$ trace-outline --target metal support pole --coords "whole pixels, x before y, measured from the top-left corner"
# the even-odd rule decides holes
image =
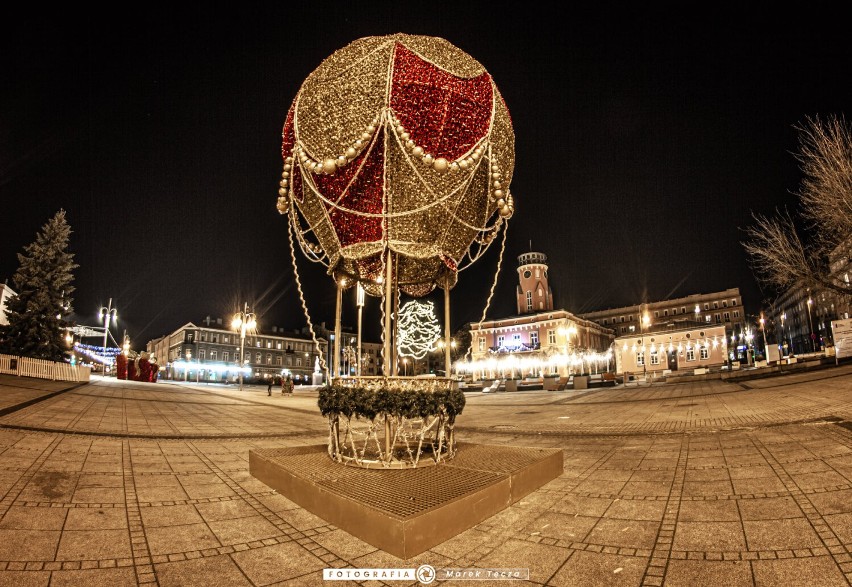
[[[392,299],[392,265],[391,267],[392,256],[389,250],[386,258],[385,295],[385,317],[384,331],[385,335],[384,342],[384,350],[383,374],[386,378],[392,375],[392,354],[391,354],[393,334],[391,329],[393,304]]]
[[[444,304],[445,336],[445,377],[450,378],[451,374],[451,342],[450,309],[450,292],[449,283],[445,286],[444,293]]]
[[[336,306],[335,323],[334,359],[333,363],[334,377],[340,377],[340,363],[341,341],[341,328],[342,306],[342,296],[343,286],[341,282],[337,282]]]
[[[365,301],[365,292],[360,280],[357,284],[356,296],[356,300],[358,308],[357,327],[357,348],[356,369],[356,373],[359,378],[362,374],[362,313]]]

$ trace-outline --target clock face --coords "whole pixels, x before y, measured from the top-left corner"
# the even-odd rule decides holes
[[[523,274],[523,275],[525,279],[529,279],[531,277],[531,273],[529,270],[525,270]]]

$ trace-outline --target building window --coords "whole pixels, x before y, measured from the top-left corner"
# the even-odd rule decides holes
[[[486,340],[484,336],[483,337],[479,337],[479,351],[482,352],[485,350],[485,346]]]
[[[718,302],[714,301],[713,303],[713,307],[714,309],[718,309]]]
[[[229,358],[229,352],[225,351],[224,350],[222,360],[225,362],[227,362]]]
[[[518,333],[514,334],[513,335],[513,346],[516,348],[520,346],[521,342],[521,335]]]
[[[681,314],[685,314],[686,313],[686,309],[687,308],[683,307],[681,309]]]
[[[279,355],[278,354],[275,358],[275,362],[276,366],[281,366],[282,364],[282,357]]]
[[[642,351],[636,353],[636,363],[639,367],[644,365],[644,352],[640,352]]]
[[[705,317],[705,322],[710,323],[711,321],[711,316],[708,314],[706,314]]]
[[[714,315],[716,323],[721,323],[721,318],[720,314],[717,313]]]
[[[211,350],[210,355],[210,360],[212,361],[216,361],[217,359],[217,351],[215,350]]]
[[[266,343],[266,347],[267,349],[271,349],[272,347],[272,343],[271,341],[267,341]]]
[[[281,350],[282,348],[282,344],[280,341],[276,343],[276,348],[277,350]]]
[[[659,318],[659,311],[655,311],[654,314],[655,318]]]
[[[292,359],[294,358],[292,356],[288,356],[287,359],[287,365],[288,367],[292,366],[293,363]]]
[[[694,348],[690,347],[686,349],[686,360],[689,361],[694,361],[695,357]]]
[[[668,311],[667,309],[663,311],[664,318],[665,317],[669,316],[668,315]]]
[[[700,358],[701,360],[705,360],[709,359],[709,352],[708,347],[704,346],[700,348]]]
[[[621,333],[625,333],[626,332],[626,328],[622,326],[620,330]]]
[[[262,355],[259,351],[257,354],[256,352],[256,362],[257,364],[261,364],[262,362]]]
[[[731,302],[731,306],[737,306],[737,301],[736,299],[732,299]]]
[[[266,363],[267,365],[271,365],[272,363],[272,356],[271,354],[267,354],[266,357]]]
[[[658,352],[655,350],[651,352],[650,357],[650,364],[653,365],[659,365],[659,356]]]
[[[532,294],[531,290],[526,292],[526,297],[527,311],[533,310]]]
[[[202,361],[206,360],[205,359],[205,351],[204,349],[200,349],[199,352],[199,359]]]
[[[530,342],[532,346],[538,346],[539,342],[539,333],[536,331],[532,331],[530,334]]]
[[[603,319],[603,325],[606,326],[607,324],[607,319]]]
[[[297,357],[296,360],[296,365],[297,367],[301,367],[302,365],[302,361],[301,357]]]
[[[497,347],[499,348],[504,346],[504,340],[505,340],[503,335],[499,335],[498,337],[497,335]]]
[[[739,311],[737,310],[736,309],[733,313],[734,318],[739,318]]]
[[[556,331],[553,329],[549,329],[548,332],[548,344],[552,345],[556,344]]]
[[[729,322],[730,320],[730,313],[728,312],[724,312],[723,317],[724,315],[724,320],[725,322]]]
[[[704,311],[709,310],[709,303],[704,303]]]
[[[631,332],[635,332],[635,326],[631,326],[633,325],[629,326],[629,331]]]
[[[723,307],[723,308],[727,308],[727,301],[725,300],[724,299],[722,303]]]

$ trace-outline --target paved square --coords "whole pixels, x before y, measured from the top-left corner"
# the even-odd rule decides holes
[[[315,390],[297,389],[294,398],[266,397],[266,389],[164,382],[149,384],[97,379],[83,386],[0,375],[0,585],[321,585],[323,567],[414,567],[425,562],[439,568],[529,567],[531,585],[850,585],[852,580],[852,430],[843,424],[852,421],[852,366],[846,364],[773,377],[556,392],[470,393],[455,431],[461,442],[563,449],[564,474],[500,513],[411,560],[401,560],[364,543],[275,493],[248,473],[248,451],[324,443],[328,425],[318,413]]]

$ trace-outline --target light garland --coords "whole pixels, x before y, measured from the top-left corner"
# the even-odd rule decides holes
[[[74,343],[73,348],[78,352],[94,360],[107,365],[113,365],[117,356],[122,353],[122,349],[115,347],[109,347],[105,348],[102,346],[90,345],[82,343]]]
[[[423,358],[434,349],[434,344],[440,337],[440,326],[435,316],[433,301],[421,302],[417,300],[411,300],[402,306],[399,311],[398,336],[398,348],[400,356],[408,356],[418,360]]]

